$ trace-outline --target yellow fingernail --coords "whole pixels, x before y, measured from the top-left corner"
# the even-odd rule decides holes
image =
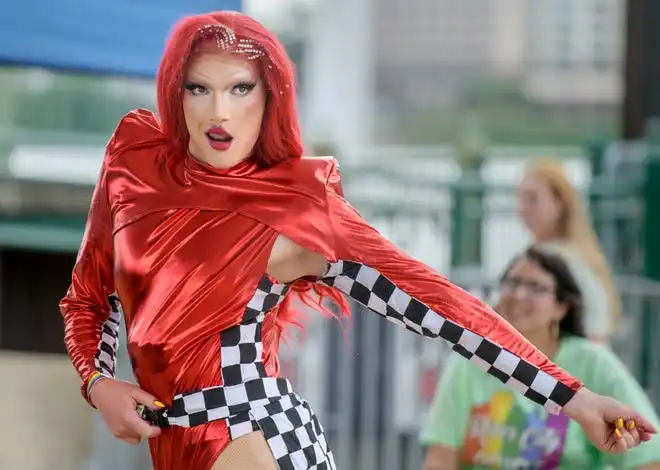
[[[622,438],[622,435],[620,431],[618,430],[620,429],[615,429],[615,433],[617,438],[620,439]]]
[[[628,428],[631,430],[633,430],[635,427],[635,423],[634,421],[630,421],[628,424]]]
[[[620,429],[622,429],[624,427],[624,423],[622,418],[619,418],[616,423],[616,427]]]
[[[160,408],[165,408],[166,405],[163,403],[159,401],[155,401],[154,404],[156,406]]]

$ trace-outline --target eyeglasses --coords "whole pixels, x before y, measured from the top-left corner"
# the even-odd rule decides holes
[[[503,278],[500,283],[500,290],[503,292],[515,292],[518,288],[522,288],[527,293],[534,295],[541,295],[552,291],[554,289],[550,286],[534,281],[523,280],[518,278]]]

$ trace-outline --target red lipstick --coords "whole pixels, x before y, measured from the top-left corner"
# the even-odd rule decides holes
[[[222,126],[212,126],[206,133],[210,146],[215,150],[221,151],[225,151],[229,149],[231,145],[233,140],[233,136],[226,131]]]

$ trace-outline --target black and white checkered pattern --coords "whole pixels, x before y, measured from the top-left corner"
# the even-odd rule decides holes
[[[245,323],[240,324],[220,333],[220,339],[221,373],[224,387],[241,384],[256,378],[262,378],[267,376],[262,360],[263,352],[263,345],[261,341],[264,315],[262,312],[255,318]]]
[[[263,350],[263,345],[261,341],[262,333],[262,325],[265,313],[276,307],[285,297],[289,289],[289,285],[275,283],[265,274],[259,282],[255,293],[249,302],[245,310],[242,323],[221,333],[220,338],[221,351],[220,349],[222,382],[225,387],[245,383],[253,379],[267,376],[262,360]]]
[[[278,401],[259,409],[255,409],[252,413],[273,453],[280,470],[305,470],[309,469],[328,470],[335,470],[336,468],[332,454],[328,447],[324,432],[318,420],[307,403],[294,394],[289,394]]]
[[[393,322],[423,336],[443,338],[453,344],[453,349],[476,364],[482,369],[533,401],[545,407],[548,412],[557,414],[576,392],[524,359],[517,356],[488,339],[473,332],[444,317],[441,313],[432,310],[422,302],[408,295],[393,282],[373,268],[360,263],[341,260],[331,264],[328,271],[320,281],[335,288],[366,307]]]
[[[255,293],[249,302],[244,313],[243,322],[248,322],[256,317],[269,311],[278,305],[286,296],[290,288],[289,284],[274,283],[268,275],[263,275],[259,282]]]
[[[286,379],[263,377],[233,386],[220,386],[207,388],[175,396],[171,406],[167,409],[167,417],[170,424],[185,427],[193,427],[207,422],[225,419],[247,413],[253,408],[261,407],[279,400],[292,392],[291,386]],[[237,438],[251,430],[244,426],[239,429],[230,429],[233,438]]]
[[[221,333],[221,370],[223,385],[177,395],[164,415],[169,425],[189,427],[225,418],[232,440],[254,431],[261,431],[275,456],[280,470],[336,470],[332,454],[328,447],[323,430],[308,404],[294,393],[288,379],[267,376],[263,362],[262,325],[266,313],[278,305],[285,297],[289,289],[288,285],[274,283],[268,276],[264,275],[246,309],[242,323]]]
[[[95,366],[98,371],[110,377],[114,377],[116,372],[116,360],[119,343],[118,339],[121,317],[123,313],[119,298],[115,292],[108,297],[109,307],[109,315],[102,327],[98,348],[95,357]]]

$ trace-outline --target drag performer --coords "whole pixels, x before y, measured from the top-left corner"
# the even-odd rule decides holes
[[[158,115],[140,108],[123,117],[109,141],[68,293],[61,303],[67,349],[82,380],[82,394],[98,411],[115,436],[133,444],[147,437],[155,470],[266,469],[335,469],[333,458],[322,428],[307,402],[295,393],[287,379],[279,376],[277,354],[283,328],[297,320],[289,304],[296,295],[323,308],[322,299],[332,298],[348,313],[345,295],[413,333],[451,341],[456,351],[552,413],[563,412],[578,421],[597,448],[618,453],[649,439],[656,430],[641,416],[617,401],[594,394],[551,362],[487,306],[396,247],[366,223],[342,196],[340,173],[334,158],[303,158],[296,111],[293,67],[278,40],[255,20],[239,13],[223,12],[185,18],[176,27],[167,44],[157,77]],[[114,379],[118,324],[122,314],[126,324],[130,359],[138,386]]]

